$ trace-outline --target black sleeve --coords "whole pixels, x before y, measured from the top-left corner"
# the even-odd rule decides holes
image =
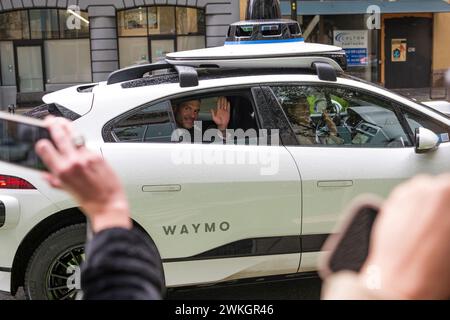
[[[142,232],[135,228],[131,230],[120,228],[110,228],[102,231],[94,235],[93,239],[86,245],[86,263],[82,266],[81,279],[81,284],[84,300],[150,300],[161,299],[164,285],[162,266],[156,247]]]

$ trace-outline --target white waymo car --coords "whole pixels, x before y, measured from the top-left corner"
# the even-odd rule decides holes
[[[269,44],[227,46],[229,51],[210,49],[170,54],[163,63],[131,67],[111,74],[107,82],[78,86],[52,93],[44,97],[45,104],[29,113],[36,118],[51,114],[71,119],[78,132],[83,134],[91,149],[102,154],[122,178],[130,202],[134,221],[156,244],[163,263],[166,285],[170,287],[193,286],[232,282],[244,279],[269,279],[273,276],[293,276],[315,271],[317,255],[326,237],[330,234],[343,208],[356,196],[363,193],[374,193],[384,197],[399,183],[419,173],[435,174],[450,171],[450,119],[437,111],[373,85],[345,75],[340,66],[341,50],[335,47],[298,43],[296,52],[291,51],[293,43],[285,43],[272,50]],[[67,194],[49,187],[40,172],[0,162],[0,290],[15,293],[19,286],[24,286],[27,297],[34,299],[63,299],[75,296],[76,287],[68,285],[76,268],[84,258],[85,220],[77,205]],[[211,143],[202,130],[195,131],[201,136],[193,144],[172,140],[177,125],[174,107],[187,100],[202,99],[197,125],[207,129],[213,125],[210,112],[219,97],[226,97],[231,106],[229,131],[220,142]],[[279,55],[276,50],[287,50],[291,56]]]

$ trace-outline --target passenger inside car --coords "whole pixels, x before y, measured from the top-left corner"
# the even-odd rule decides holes
[[[219,138],[225,140],[230,136],[226,131],[227,129],[234,130],[240,129],[245,131],[251,129],[255,129],[255,138],[257,128],[255,116],[251,102],[246,97],[235,95],[230,96],[196,97],[182,100],[172,101],[174,115],[178,129],[186,129],[191,135],[191,141],[196,142],[193,138],[196,128],[200,131],[202,135],[209,129],[219,129]],[[204,143],[214,142],[207,139],[201,141]],[[201,122],[195,126],[196,121]]]
[[[336,125],[331,118],[325,109],[322,112],[322,119],[318,122],[324,122],[324,126],[317,124],[312,120],[311,115],[310,108],[307,97],[301,96],[294,104],[287,108],[288,116],[290,118],[292,126],[298,141],[302,145],[327,144],[342,144],[345,142],[340,138],[338,137],[338,133]]]
[[[188,131],[180,134],[182,135],[176,139],[180,141],[203,142],[204,132],[209,129],[215,129],[218,131],[213,134],[214,138],[211,142],[219,140],[226,140],[226,132],[230,119],[230,104],[226,97],[221,96],[217,99],[215,108],[210,108],[209,110],[211,114],[212,122],[206,125],[205,126],[202,120],[200,128],[196,123],[199,119],[199,115],[201,107],[202,101],[201,99],[197,98],[181,101],[173,104],[173,112],[178,129],[184,129]]]
[[[194,122],[198,120],[199,116],[200,109],[202,102],[200,99],[192,99],[179,102],[179,103],[174,106],[174,114],[176,122],[179,128],[190,130],[194,127]],[[227,129],[230,118],[230,104],[226,97],[218,97],[215,108],[211,108],[210,110],[213,122],[218,130],[223,131]]]

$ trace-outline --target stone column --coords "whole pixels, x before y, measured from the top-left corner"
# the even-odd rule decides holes
[[[206,47],[222,46],[224,43],[229,24],[236,22],[240,20],[240,9],[238,0],[195,0],[198,7],[204,7],[206,16]],[[179,5],[183,5],[183,0],[178,0]],[[187,0],[187,4],[189,5],[191,1]]]
[[[88,10],[90,21],[90,37],[91,51],[92,69],[93,81],[97,82],[106,80],[109,74],[119,68],[117,31],[116,12],[116,8],[112,5],[110,6],[89,6]]]

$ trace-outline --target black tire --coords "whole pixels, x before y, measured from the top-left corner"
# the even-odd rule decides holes
[[[24,288],[25,294],[28,299],[45,300],[74,299],[79,288],[79,273],[77,268],[84,258],[84,247],[86,240],[86,224],[82,223],[73,225],[63,228],[52,234],[45,240],[40,245],[35,251],[28,263],[25,275]]]

